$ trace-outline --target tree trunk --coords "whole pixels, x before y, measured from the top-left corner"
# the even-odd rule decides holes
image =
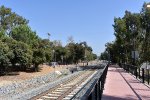
[[[39,70],[39,66],[38,68],[39,64],[35,64],[35,72],[38,72]]]

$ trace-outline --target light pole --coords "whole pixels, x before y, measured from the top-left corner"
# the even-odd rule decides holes
[[[50,41],[50,38],[51,34],[49,33],[47,33],[49,41]]]
[[[83,63],[83,67],[84,65],[85,59],[86,57],[85,46],[83,43],[82,45],[84,49],[84,54]]]
[[[55,50],[53,48],[53,62],[55,62]]]
[[[55,62],[56,64],[55,59],[55,50],[54,49],[52,50],[53,54],[53,62],[54,74],[54,78],[55,76]]]

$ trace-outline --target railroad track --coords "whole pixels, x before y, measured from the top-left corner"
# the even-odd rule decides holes
[[[31,98],[31,100],[70,100],[71,96],[72,98],[74,94],[75,96],[75,94],[81,87],[80,85],[87,81],[88,78],[95,73],[97,72],[94,70],[86,70],[88,71],[84,71],[80,74],[74,77],[73,77],[67,81],[61,84],[60,84],[57,86],[47,91],[46,91],[43,93],[35,97]]]

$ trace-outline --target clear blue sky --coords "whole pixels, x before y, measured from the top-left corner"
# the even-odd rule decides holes
[[[99,54],[104,51],[105,47],[105,43],[113,41],[115,39],[113,33],[114,33],[113,28],[112,26],[114,17],[122,17],[124,14],[125,10],[128,10],[132,12],[140,12],[142,6],[144,2],[148,2],[150,0],[0,0],[0,5],[4,5],[13,9],[11,10],[24,17],[29,20],[29,24],[32,29],[37,32],[40,37],[44,38],[48,38],[47,33],[51,33],[51,40],[61,40],[63,44],[64,45],[65,45],[69,36],[73,36],[75,42],[79,42],[86,41],[93,49],[94,53]]]

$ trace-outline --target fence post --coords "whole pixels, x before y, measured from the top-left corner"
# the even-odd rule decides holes
[[[141,78],[140,71],[140,67],[139,70],[139,80]]]
[[[143,84],[145,80],[144,77],[144,68],[142,68],[142,78],[143,82],[142,80]]]
[[[97,85],[96,89],[97,87],[97,100],[100,100],[100,84],[99,80],[100,80],[99,78]]]
[[[129,72],[129,65],[127,65],[128,72],[127,70],[128,74]]]
[[[124,64],[124,69],[126,72],[126,64]]]
[[[100,90],[101,94],[101,98],[103,93],[104,87],[104,75],[102,75],[101,78],[101,85],[100,83],[101,87],[101,92]],[[104,74],[104,73],[103,72],[103,74]]]
[[[137,79],[137,67],[135,67],[135,73]]]
[[[88,100],[92,100],[92,93],[88,96]]]
[[[94,89],[94,95],[93,99],[96,100],[97,100],[97,89],[98,91],[97,86],[97,82]]]
[[[149,76],[150,78],[149,73],[149,68],[148,70],[148,77],[147,75],[148,79],[148,85],[149,83]]]
[[[123,64],[123,68],[125,71],[125,67],[124,69],[125,64]]]
[[[102,87],[102,82],[101,84],[102,81],[99,82],[100,88],[100,98],[102,98],[102,90],[103,92]]]

